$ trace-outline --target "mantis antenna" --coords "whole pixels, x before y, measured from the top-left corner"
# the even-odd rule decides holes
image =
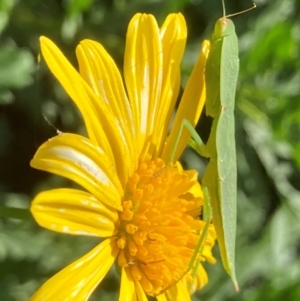
[[[249,8],[239,12],[227,15],[226,14],[225,7],[225,3],[224,1],[226,0],[222,0],[223,14],[223,18],[228,18],[234,16],[239,15],[251,10],[256,8],[257,7],[256,3],[253,2],[253,3],[252,7]]]

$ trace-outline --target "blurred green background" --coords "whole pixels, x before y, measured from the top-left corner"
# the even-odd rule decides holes
[[[210,281],[204,289],[193,296],[193,300],[245,300],[249,301],[268,300],[300,300],[300,76],[299,46],[300,42],[300,0],[258,0],[256,10],[234,17],[240,48],[240,73],[237,92],[236,109],[236,140],[238,155],[238,195],[237,274],[241,290],[237,294],[219,262],[212,266],[207,265]],[[169,12],[182,12],[186,19],[189,32],[187,48],[182,65],[182,82],[183,88],[192,68],[202,40],[209,37],[214,23],[222,13],[221,0],[114,0],[43,0],[0,0],[0,205],[27,208],[35,195],[41,190],[72,185],[68,180],[29,168],[29,162],[37,149],[45,140],[56,135],[55,127],[64,132],[83,132],[82,119],[68,97],[53,77],[43,62],[37,68],[37,58],[39,51],[38,39],[41,34],[52,38],[76,67],[75,45],[83,38],[95,39],[104,45],[122,69],[123,54],[127,24],[135,12],[145,12],[154,14],[160,25]],[[26,221],[0,218],[0,301],[26,301],[35,289],[43,282],[60,269],[89,250],[98,243],[97,239],[56,234],[40,228],[31,220]],[[96,291],[91,300],[118,300],[118,278],[113,270]],[[189,167],[203,170],[204,162],[190,150],[186,150],[183,160]],[[229,1],[225,5],[229,14],[251,7],[251,0]],[[197,128],[202,137],[207,137],[211,123],[204,115]],[[218,257],[218,251],[216,247],[214,252]]]

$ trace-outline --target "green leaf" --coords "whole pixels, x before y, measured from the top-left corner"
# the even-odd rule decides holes
[[[0,49],[0,89],[9,88],[21,88],[33,82],[33,79],[31,75],[34,70],[34,61],[32,55],[28,51],[24,50],[19,50],[12,46],[6,46]]]

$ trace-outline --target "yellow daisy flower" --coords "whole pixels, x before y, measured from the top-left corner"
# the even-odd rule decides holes
[[[172,159],[172,150],[183,118],[189,119],[195,126],[203,107],[205,91],[203,75],[204,66],[209,49],[208,41],[204,43],[198,60],[188,82],[167,141],[168,130],[180,86],[180,63],[185,46],[187,32],[184,17],[180,14],[169,14],[160,30],[153,15],[137,14],[131,20],[127,33],[124,67],[125,88],[121,76],[113,60],[99,43],[89,40],[83,40],[76,49],[79,66],[79,74],[70,64],[53,42],[41,36],[41,52],[49,68],[78,107],[85,121],[88,138],[76,134],[62,133],[46,142],[39,148],[31,162],[32,167],[60,175],[70,179],[82,186],[85,190],[62,188],[39,193],[33,202],[30,210],[38,224],[51,230],[63,233],[101,237],[100,243],[87,254],[62,270],[44,284],[30,299],[44,301],[87,300],[115,262],[121,275],[120,295],[119,300],[147,300],[146,295],[157,296],[157,300],[190,300],[190,290],[200,289],[207,281],[207,275],[201,264],[195,278],[191,279],[190,273],[185,274],[205,223],[198,218],[204,201],[196,170],[184,170],[177,161],[186,145],[190,135],[185,130]],[[212,224],[198,260],[214,262],[211,250],[215,241],[215,233]]]

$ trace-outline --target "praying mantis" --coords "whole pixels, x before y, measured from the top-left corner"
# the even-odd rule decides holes
[[[236,278],[235,269],[235,248],[236,226],[237,176],[234,118],[235,96],[239,69],[238,48],[238,41],[234,24],[228,17],[242,13],[233,14],[225,16],[224,0],[222,0],[223,8],[223,17],[217,20],[210,42],[211,47],[206,63],[205,72],[206,94],[206,115],[212,117],[213,121],[208,142],[204,144],[192,125],[188,120],[184,120],[180,128],[178,135],[179,138],[184,127],[189,131],[192,137],[189,143],[192,148],[199,154],[209,159],[209,162],[204,172],[202,183],[204,194],[203,219],[206,224],[200,236],[198,244],[192,257],[187,271],[194,269],[193,275],[195,272],[195,262],[197,255],[202,252],[204,239],[207,236],[209,224],[212,220],[216,231],[223,265],[225,269],[230,276],[237,292],[239,290]],[[253,7],[242,12],[247,11],[256,7],[253,2]],[[180,141],[178,137],[175,145]]]

